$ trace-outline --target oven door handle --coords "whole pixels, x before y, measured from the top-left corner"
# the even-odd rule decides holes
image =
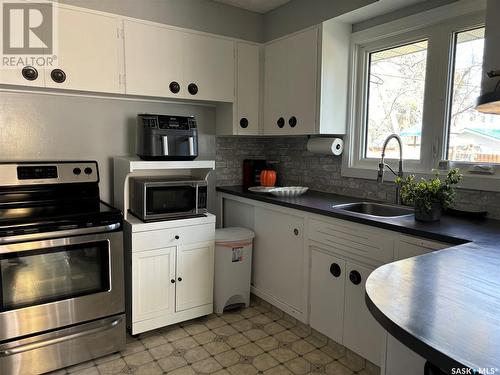
[[[123,319],[121,316],[103,327],[99,327],[63,336],[39,341],[18,346],[10,349],[0,350],[0,357],[10,356],[22,353],[28,351],[56,344],[75,339],[94,334],[109,330],[115,327],[120,324]]]
[[[119,229],[121,225],[120,223],[114,223],[109,225],[94,227],[63,230],[39,233],[35,233],[15,236],[7,237],[0,238],[0,244],[7,244],[17,242],[38,240],[50,238],[61,237],[73,236],[113,231]]]

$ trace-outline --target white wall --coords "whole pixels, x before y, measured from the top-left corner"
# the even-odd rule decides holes
[[[63,3],[147,20],[200,31],[212,33],[259,42],[263,40],[263,16],[259,14],[220,3],[206,0],[59,0]]]
[[[136,115],[143,112],[196,116],[199,126],[200,139],[199,144],[200,159],[215,160],[215,111],[213,107],[98,98],[26,93],[12,93],[0,92],[0,160],[5,161],[30,160],[98,160],[101,178],[100,186],[102,199],[112,204],[112,157],[135,155],[135,137]]]

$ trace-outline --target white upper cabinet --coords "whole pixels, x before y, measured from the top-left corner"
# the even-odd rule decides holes
[[[287,67],[288,39],[283,39],[270,44],[265,47],[264,68],[264,73],[265,77],[264,82],[264,134],[269,135],[285,134],[286,131],[285,126],[288,109],[287,102],[287,93],[288,71]]]
[[[348,89],[348,70],[349,48],[351,29],[349,25],[335,21],[327,21],[318,27],[314,27],[270,43],[265,47],[264,114],[264,135],[332,134],[344,134],[346,127],[347,95]]]
[[[124,20],[126,87],[126,94],[189,99],[228,102],[234,102],[234,42],[227,39],[181,31],[151,24]]]
[[[257,45],[248,43],[238,42],[236,49],[236,67],[237,71],[236,94],[236,115],[235,122],[238,135],[258,135],[260,128],[259,124],[260,120],[260,90],[261,72],[260,65],[261,47]]]
[[[122,43],[119,33],[122,24],[121,19],[71,8],[59,7],[57,14],[58,18],[58,30],[56,34],[58,47],[57,58],[57,69],[45,69],[45,86],[51,88],[71,89],[86,91],[114,93],[123,93],[124,89],[121,83],[121,65]]]
[[[223,102],[234,102],[234,42],[231,40],[198,34],[190,33],[183,33],[183,76],[187,86],[188,97],[199,100],[205,100]]]
[[[165,97],[186,97],[187,89],[183,76],[182,46],[183,42],[182,32],[158,26],[133,21],[125,20],[124,25],[125,54],[126,68],[126,94]]]

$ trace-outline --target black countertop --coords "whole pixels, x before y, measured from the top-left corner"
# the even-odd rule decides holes
[[[248,192],[240,186],[217,187],[220,192],[309,212],[347,220],[457,245],[444,250],[384,265],[372,272],[366,283],[366,303],[373,315],[386,330],[417,353],[444,370],[450,372],[452,368],[465,366],[473,369],[484,368],[500,369],[500,221],[489,219],[469,219],[445,216],[438,223],[423,223],[415,221],[412,215],[396,218],[370,218],[333,208],[334,205],[367,200],[320,192],[310,191],[298,198],[282,198]]]

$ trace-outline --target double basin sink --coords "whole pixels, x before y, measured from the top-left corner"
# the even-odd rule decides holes
[[[372,217],[393,218],[410,215],[414,213],[413,209],[409,207],[396,205],[387,204],[371,202],[357,202],[353,203],[341,204],[333,206],[333,208],[357,214],[361,216]]]

